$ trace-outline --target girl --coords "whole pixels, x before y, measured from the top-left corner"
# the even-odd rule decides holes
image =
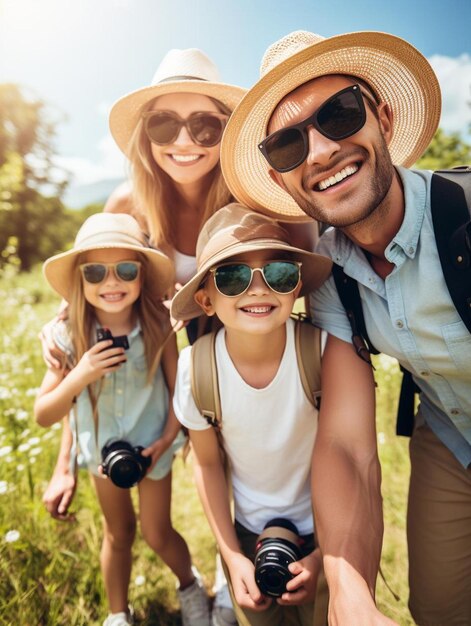
[[[135,515],[129,490],[122,487],[138,480],[140,521],[143,538],[177,576],[180,585],[179,594],[184,626],[209,626],[210,622],[207,597],[197,572],[192,568],[190,555],[185,541],[172,526],[170,517],[171,467],[174,452],[184,443],[171,404],[176,372],[177,349],[167,313],[160,301],[173,284],[174,273],[172,261],[160,251],[147,247],[137,221],[128,214],[102,214],[91,215],[78,232],[73,249],[48,259],[44,265],[45,276],[50,284],[69,304],[68,320],[54,325],[54,339],[67,357],[62,369],[49,369],[44,377],[35,406],[35,417],[41,426],[50,426],[73,409],[77,444],[92,477],[104,519],[104,536],[101,553],[101,565],[110,612],[103,626],[123,626],[131,623],[131,613],[126,602],[131,570],[131,549],[135,533]],[[112,442],[123,450],[120,458],[107,453]],[[99,340],[103,329],[109,329],[114,339]],[[136,475],[127,480],[137,465]],[[109,473],[110,479],[104,479],[103,473]],[[129,456],[125,448],[130,445],[131,449]]]

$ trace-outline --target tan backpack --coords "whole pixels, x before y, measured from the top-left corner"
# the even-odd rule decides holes
[[[222,427],[222,419],[215,351],[215,340],[217,331],[201,336],[192,346],[191,359],[191,372],[190,376],[192,393],[196,406],[207,422],[219,432]],[[319,408],[321,392],[320,376],[321,370],[321,332],[319,328],[313,326],[307,318],[299,317],[295,321],[295,346],[299,371],[304,392],[313,406]]]

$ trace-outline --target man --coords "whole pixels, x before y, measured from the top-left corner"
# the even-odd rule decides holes
[[[431,173],[407,170],[421,155],[437,130],[440,113],[440,89],[428,61],[408,43],[387,33],[361,32],[325,38],[298,30],[269,47],[262,62],[262,77],[244,98],[228,124],[222,147],[222,166],[229,187],[239,201],[255,209],[287,219],[299,219],[303,214],[336,227],[323,234],[318,250],[329,255],[358,281],[368,334],[376,348],[398,359],[413,375],[422,392],[410,448],[412,469],[409,495],[408,524],[410,610],[420,626],[462,626],[471,622],[471,337],[453,305],[442,274],[431,221],[430,192]],[[351,625],[392,624],[374,608],[374,591],[382,534],[378,470],[366,433],[365,419],[357,421],[357,410],[349,397],[349,380],[364,363],[353,350],[350,326],[331,277],[311,299],[314,321],[329,333],[323,364],[323,394],[312,481],[316,525],[330,591],[329,623]]]

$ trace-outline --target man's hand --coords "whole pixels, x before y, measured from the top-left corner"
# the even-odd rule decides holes
[[[75,521],[75,514],[68,511],[75,493],[76,487],[76,477],[69,471],[55,471],[44,493],[42,500],[49,514],[55,519],[68,522]]]

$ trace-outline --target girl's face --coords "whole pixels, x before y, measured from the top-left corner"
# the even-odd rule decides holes
[[[103,281],[99,283],[88,283],[82,276],[84,296],[88,303],[99,311],[112,315],[131,315],[133,305],[140,295],[141,287],[141,274],[134,281],[124,281],[117,276],[113,268],[109,267],[106,275]],[[87,252],[81,259],[81,263],[116,263],[122,261],[138,261],[138,254],[132,251],[119,249],[104,249]]]
[[[273,291],[267,284],[262,276],[260,271],[256,271],[247,290],[239,296],[229,297],[222,295],[216,288],[213,276],[209,275],[204,287],[195,294],[195,299],[205,311],[209,315],[217,314],[225,327],[251,334],[268,334],[283,325],[291,314],[293,306],[301,288],[301,281],[291,293],[283,294]],[[271,251],[261,251],[242,254],[227,261],[234,262],[240,261],[252,268],[260,268],[271,261],[282,260],[282,254],[277,256]]]
[[[151,144],[152,155],[158,166],[169,175],[174,182],[180,185],[190,185],[199,182],[207,176],[219,162],[220,150],[220,143],[210,147],[200,146],[193,141],[186,127],[182,126],[176,139],[171,144],[165,145]],[[208,112],[221,113],[216,105],[209,97],[197,94],[181,93],[162,95],[155,100],[152,110],[172,111],[185,121],[192,113],[201,112]]]

